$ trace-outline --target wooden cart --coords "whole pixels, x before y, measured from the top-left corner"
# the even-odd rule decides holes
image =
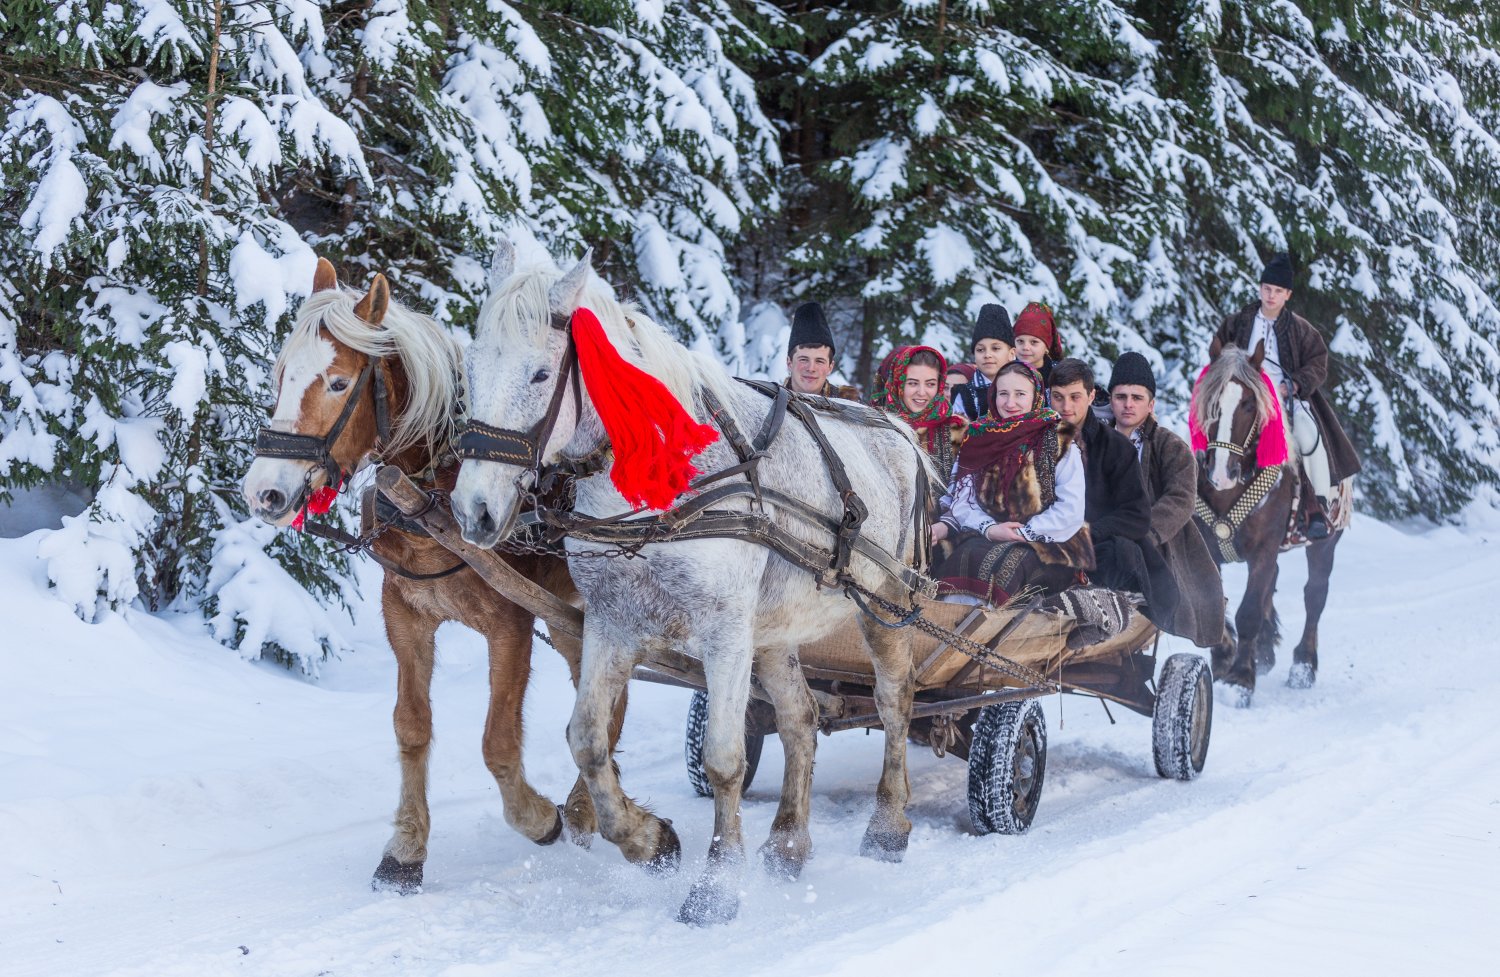
[[[1040,796],[1046,765],[1046,728],[1038,699],[1058,692],[1091,696],[1152,718],[1152,748],[1158,774],[1189,781],[1204,768],[1212,717],[1211,675],[1206,660],[1192,653],[1168,657],[1155,681],[1158,631],[1140,612],[1133,612],[1124,631],[1102,642],[1074,649],[1067,646],[1075,621],[1038,598],[1020,607],[991,608],[923,599],[914,647],[915,691],[912,737],[931,746],[939,756],[951,753],[968,761],[968,804],[973,826],[980,832],[1021,833],[1032,823]],[[385,467],[376,479],[379,490],[509,599],[546,621],[550,628],[581,637],[583,613],[521,575],[492,552],[464,542],[452,517],[393,467]],[[873,696],[873,668],[852,613],[845,627],[825,639],[798,649],[802,669],[818,705],[823,732],[880,727]],[[712,795],[701,757],[708,705],[702,662],[683,654],[659,653],[633,673],[637,679],[692,689],[685,748],[689,780],[700,795]],[[746,720],[747,787],[754,775],[766,735],[775,731],[775,715],[765,694],[754,681]]]

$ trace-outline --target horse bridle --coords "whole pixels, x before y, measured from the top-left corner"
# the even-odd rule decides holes
[[[571,330],[572,313],[551,312],[550,327],[565,333],[567,344],[559,370],[559,377],[544,415],[526,431],[504,429],[471,419],[460,425],[454,451],[461,460],[480,460],[518,466],[523,470],[517,475],[518,501],[537,487],[543,476],[542,456],[555,428],[567,389],[572,387],[576,418],[582,419],[582,387],[576,347]]]
[[[255,455],[259,457],[311,462],[314,466],[304,480],[303,497],[308,494],[313,474],[321,469],[327,477],[327,485],[337,490],[346,474],[333,456],[333,448],[353,414],[365,386],[373,380],[373,395],[378,444],[387,444],[390,439],[389,395],[380,363],[381,357],[369,353],[365,366],[351,387],[341,412],[329,431],[324,436],[278,431],[264,425],[258,430]],[[294,500],[293,508],[302,501]]]

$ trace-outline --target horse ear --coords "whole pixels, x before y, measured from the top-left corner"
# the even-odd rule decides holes
[[[1220,338],[1216,336],[1211,343],[1209,351],[1209,357],[1210,361],[1214,360],[1218,358],[1223,348],[1223,342]]]
[[[383,274],[377,273],[372,280],[369,291],[356,305],[354,311],[355,315],[368,324],[377,326],[382,323],[389,306],[389,286]]]
[[[489,290],[493,292],[510,277],[514,270],[516,261],[516,250],[513,244],[507,237],[503,237],[497,245],[491,262],[488,279]]]
[[[548,296],[551,312],[564,314],[572,312],[577,306],[583,289],[592,270],[591,266],[592,248],[587,248],[575,266],[553,285]]]
[[[1251,356],[1251,363],[1256,371],[1260,371],[1265,357],[1265,342],[1263,339],[1257,343],[1254,351]]]
[[[313,286],[313,293],[336,288],[337,284],[336,270],[333,264],[327,259],[323,257],[318,257]]]

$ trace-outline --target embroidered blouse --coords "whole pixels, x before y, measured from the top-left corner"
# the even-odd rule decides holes
[[[1063,542],[1075,535],[1085,523],[1085,468],[1077,444],[1070,444],[1055,468],[1055,502],[1020,526],[1019,534],[1031,542]],[[974,497],[974,478],[964,478],[953,485],[945,501],[951,499],[950,520],[960,528],[982,533],[996,522]]]

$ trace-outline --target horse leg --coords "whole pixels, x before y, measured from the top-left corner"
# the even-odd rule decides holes
[[[677,916],[678,921],[699,926],[727,922],[738,914],[738,893],[744,862],[740,807],[745,769],[745,717],[749,699],[753,654],[749,639],[753,627],[748,615],[718,619],[706,630],[693,634],[686,651],[704,663],[709,706],[703,753],[704,770],[713,789],[714,829],[704,871],[692,886]]]
[[[601,623],[586,616],[581,671],[578,692],[566,732],[570,749],[588,789],[600,834],[619,847],[627,860],[659,873],[675,872],[680,863],[680,843],[670,821],[655,816],[624,795],[611,751],[611,727],[635,663],[634,653],[610,646],[600,634]]]
[[[412,608],[387,573],[383,587],[383,613],[387,635],[398,664],[397,696],[393,719],[401,769],[401,786],[394,830],[372,879],[372,888],[394,890],[406,895],[420,891],[430,831],[430,819],[426,793],[428,762],[432,733],[430,687],[434,664],[435,634],[438,622]]]
[[[759,659],[759,675],[763,686],[772,697],[777,719],[777,731],[785,752],[785,769],[780,803],[768,837],[760,850],[767,872],[790,881],[797,879],[812,850],[809,828],[810,797],[818,715],[817,706],[802,674],[794,649],[770,651]]]
[[[556,841],[563,831],[563,823],[559,809],[526,780],[523,759],[523,709],[525,693],[529,682],[533,615],[514,605],[493,605],[484,622],[489,651],[490,702],[484,731],[482,749],[484,759],[500,790],[506,822],[514,829],[537,844],[548,845]]]
[[[906,750],[914,683],[911,649],[906,633],[885,628],[861,615],[861,626],[871,652],[874,667],[876,707],[885,732],[883,769],[877,789],[875,809],[861,843],[860,855],[897,863],[904,855],[912,825],[905,812],[910,793]]]
[[[570,839],[580,847],[589,848],[597,828],[597,820],[585,778],[580,774],[570,792],[564,806],[564,818]],[[582,645],[580,640],[560,630],[550,635],[553,645],[568,665],[571,680],[576,690],[580,680]],[[609,743],[612,757],[617,746],[624,720],[628,695],[628,687],[622,693],[609,725]],[[618,766],[615,762],[615,773],[618,778]]]
[[[1276,554],[1274,550],[1269,556],[1260,555],[1250,558],[1248,580],[1244,596],[1236,614],[1237,645],[1233,659],[1221,681],[1237,693],[1235,704],[1240,707],[1249,707],[1255,687],[1256,674],[1255,657],[1261,632],[1266,623],[1277,572]]]
[[[1277,645],[1281,645],[1281,619],[1277,614],[1277,606],[1274,601],[1277,596],[1277,580],[1281,575],[1281,564],[1279,560],[1272,564],[1271,589],[1266,597],[1266,613],[1260,622],[1260,631],[1256,636],[1256,675],[1269,674],[1277,665]]]
[[[1306,618],[1303,635],[1294,652],[1294,663],[1287,680],[1289,687],[1301,689],[1311,688],[1315,684],[1318,665],[1318,626],[1327,601],[1328,588],[1334,561],[1336,545],[1342,531],[1331,534],[1328,538],[1310,543],[1307,554],[1308,578],[1304,591]]]

